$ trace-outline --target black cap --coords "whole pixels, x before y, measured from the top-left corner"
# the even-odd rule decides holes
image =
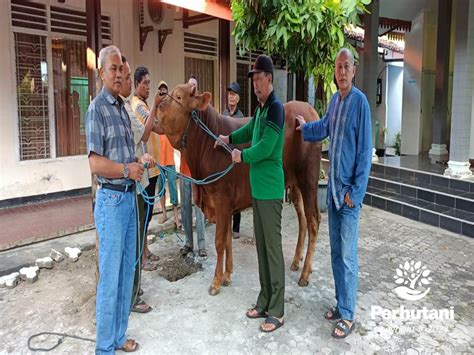
[[[270,73],[271,73],[273,77],[273,63],[271,57],[265,55],[262,55],[258,56],[255,62],[252,70],[248,73],[248,77],[250,78],[255,73],[265,72]]]
[[[228,91],[231,91],[239,95],[240,95],[240,85],[236,82],[232,82],[227,88]]]

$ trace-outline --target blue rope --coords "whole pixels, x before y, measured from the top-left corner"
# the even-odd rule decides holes
[[[156,165],[160,172],[159,178],[161,179],[161,187],[157,195],[149,196],[145,189],[140,182],[136,182],[136,188],[141,195],[147,206],[147,211],[145,221],[143,228],[143,239],[141,243],[139,255],[135,263],[134,268],[140,262],[143,254],[146,235],[146,227],[150,214],[150,209],[153,214],[152,207],[155,203],[155,202],[163,197],[165,193],[166,175],[164,172],[174,174],[179,178],[185,181],[199,185],[206,185],[217,181],[226,175],[231,171],[235,164],[233,161],[227,168],[219,172],[214,173],[202,179],[195,179],[182,174],[167,166],[163,166],[158,163]],[[200,118],[195,110],[191,114],[192,120],[206,133],[215,140],[219,142],[224,149],[231,154],[233,149],[212,132]],[[149,168],[148,164],[145,164],[145,168]],[[137,223],[138,221],[138,208],[137,210]]]

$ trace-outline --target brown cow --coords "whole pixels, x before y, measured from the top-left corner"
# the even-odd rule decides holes
[[[191,111],[198,110],[201,119],[215,135],[227,135],[244,124],[247,119],[241,121],[220,115],[209,105],[211,93],[198,94],[192,85],[178,85],[162,102],[157,113],[160,127],[164,130],[174,148],[179,149],[189,166],[193,178],[202,179],[212,174],[225,169],[231,162],[230,154],[221,147],[214,149],[214,139],[205,133],[191,118]],[[319,119],[315,110],[307,103],[293,101],[284,105],[286,116],[285,138],[283,160],[286,187],[291,187],[291,197],[298,215],[299,229],[298,241],[290,270],[297,271],[303,256],[303,247],[307,229],[309,234],[309,241],[303,268],[298,284],[302,286],[307,286],[312,268],[312,263],[320,219],[316,196],[321,154],[321,144],[311,144],[303,141],[301,134],[295,130],[297,122],[294,118],[298,113],[310,121]],[[231,215],[252,206],[249,179],[249,164],[237,164],[225,177],[211,184],[194,187],[194,200],[210,221],[216,224],[215,245],[217,253],[217,262],[214,278],[209,290],[211,296],[219,293],[221,285],[226,286],[230,284],[233,270],[231,222]],[[225,272],[223,272],[224,250],[226,255]]]

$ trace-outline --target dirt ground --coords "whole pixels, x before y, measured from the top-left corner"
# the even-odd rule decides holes
[[[20,282],[16,288],[9,290],[0,288],[0,304],[2,324],[0,328],[0,345],[0,353],[9,353],[13,354],[26,351],[26,342],[30,335],[46,331],[65,332],[87,338],[95,338],[95,306],[96,268],[96,250],[92,247],[84,251],[77,262],[73,263],[66,260],[54,264],[54,269],[41,269],[38,281],[32,284],[25,282]],[[197,260],[191,257],[184,257],[179,254],[179,245],[175,244],[172,248],[152,248],[159,257],[157,273],[163,278],[169,281],[174,282],[202,270],[202,264]],[[56,344],[57,337],[44,335],[34,339],[31,343],[32,347],[49,348]],[[170,240],[177,236],[173,233],[164,233],[160,239],[161,243],[165,238],[165,244],[173,244]],[[14,334],[19,344],[12,339]],[[77,340],[66,339],[70,342],[77,342]],[[87,343],[80,344],[78,349]],[[11,341],[4,341],[10,338]]]
[[[222,288],[219,296],[209,297],[208,289],[213,277],[216,260],[213,240],[215,227],[211,225],[206,228],[206,241],[209,255],[207,259],[195,258],[196,264],[189,266],[186,260],[179,256],[179,249],[183,244],[183,235],[166,234],[150,245],[150,250],[161,257],[157,272],[144,272],[142,280],[143,299],[154,308],[147,314],[131,313],[127,335],[140,343],[139,354],[332,354],[472,354],[474,347],[473,327],[474,307],[473,299],[474,281],[472,276],[474,240],[365,206],[361,214],[359,245],[359,286],[356,315],[356,331],[345,340],[334,340],[330,334],[335,324],[324,320],[323,313],[335,303],[327,223],[327,215],[323,214],[313,265],[313,270],[308,287],[298,287],[299,272],[290,271],[296,240],[296,216],[292,206],[285,204],[283,209],[282,230],[285,265],[285,326],[274,333],[266,334],[259,331],[260,320],[250,320],[245,317],[245,311],[254,304],[259,291],[258,268],[255,245],[252,239],[252,212],[246,210],[242,215],[242,238],[233,241],[234,269],[232,285]],[[52,270],[42,270],[38,282],[31,284],[23,282],[13,289],[0,288],[0,354],[30,354],[26,342],[32,334],[45,331],[64,332],[88,338],[95,338],[95,251],[90,250],[83,253],[77,262],[57,264]],[[397,266],[407,260],[421,260],[435,275],[430,293],[422,301],[410,302],[399,299],[393,290],[396,286],[393,279]],[[401,307],[439,309],[454,307],[455,319],[446,321],[418,320],[412,321],[372,318],[371,311],[373,305],[395,310]],[[48,354],[89,354],[94,352],[94,343],[67,338],[59,347]],[[55,344],[55,337],[36,339],[34,346],[48,347]],[[165,278],[174,279],[185,274],[189,275],[171,283]]]

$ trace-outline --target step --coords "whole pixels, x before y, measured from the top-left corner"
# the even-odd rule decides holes
[[[437,189],[441,191],[446,189],[451,190],[461,191],[465,193],[474,193],[474,177],[466,180],[453,179],[436,173],[418,171],[401,167],[388,166],[377,163],[372,163],[371,176],[387,179],[392,181],[420,187],[425,187],[433,190]]]
[[[411,197],[405,196],[392,192],[380,190],[369,186],[364,200],[364,204],[412,219],[420,222],[429,224],[433,226],[448,230],[452,232],[465,235],[470,237],[474,237],[474,213],[422,200]]]
[[[474,179],[462,180],[451,179],[436,172],[424,172],[402,167],[389,166],[377,163],[373,163],[367,193],[364,200],[365,204],[378,208],[421,222],[467,236],[474,237]]]
[[[379,190],[390,192],[404,196],[421,200],[436,204],[458,209],[468,212],[474,212],[474,193],[450,188],[444,188],[433,185],[413,185],[406,181],[401,183],[401,181],[389,176],[379,177],[383,175],[373,174],[369,178],[369,186]]]

